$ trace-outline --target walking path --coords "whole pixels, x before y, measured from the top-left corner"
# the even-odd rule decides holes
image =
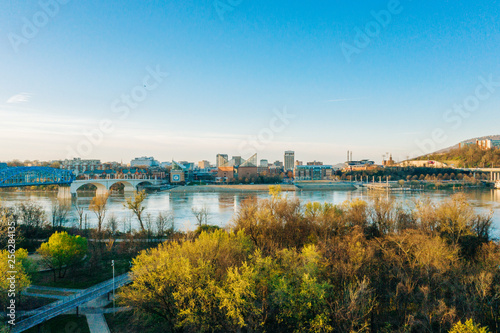
[[[90,332],[91,333],[110,333],[110,331],[104,316],[103,314],[86,314],[86,316]]]

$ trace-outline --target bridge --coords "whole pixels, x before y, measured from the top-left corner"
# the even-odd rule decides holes
[[[78,307],[87,302],[100,296],[105,295],[120,287],[128,284],[132,282],[130,272],[117,277],[113,280],[111,279],[84,290],[74,295],[66,297],[59,301],[50,304],[39,309],[36,314],[28,318],[18,322],[16,324],[11,330],[12,333],[21,332],[41,324],[46,321],[65,313],[76,308],[78,314]]]
[[[0,168],[0,188],[33,186],[50,185],[70,185],[75,179],[75,175],[71,172],[72,171],[47,167],[8,167],[4,168]]]
[[[123,184],[125,192],[131,192],[137,190],[138,186],[143,185],[159,185],[163,182],[157,179],[132,177],[121,178],[95,179],[90,178],[83,180],[76,180],[72,171],[62,169],[46,167],[6,167],[0,169],[0,188],[51,185],[59,185],[59,190],[58,197],[63,198],[69,198],[76,196],[77,190],[86,185],[91,184],[97,188],[97,195],[107,194],[113,185],[118,184]]]
[[[491,182],[495,182],[500,180],[500,168],[464,168],[460,170],[464,170],[472,172],[477,172],[490,173],[490,180]]]
[[[58,197],[67,197],[76,196],[77,190],[84,186],[89,184],[93,185],[97,188],[96,195],[103,195],[107,194],[113,185],[120,184],[124,185],[124,192],[132,192],[137,190],[139,185],[159,185],[163,182],[155,178],[120,178],[98,179],[94,179],[90,178],[83,180],[74,180],[69,187],[59,187],[59,192]]]

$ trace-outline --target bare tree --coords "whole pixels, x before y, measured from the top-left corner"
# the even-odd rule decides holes
[[[78,202],[78,199],[77,199],[73,202],[73,206],[77,212],[77,213],[79,217],[79,226],[80,230],[82,229],[83,219],[84,210],[84,206],[80,206]]]
[[[194,215],[197,221],[197,225],[200,227],[208,224],[209,218],[209,211],[207,207],[205,206],[199,208],[192,207],[192,212]]]
[[[114,214],[113,214],[108,218],[107,225],[107,226],[112,236],[114,236],[118,230],[118,221]]]
[[[66,203],[59,200],[58,200],[54,202],[53,203],[51,208],[52,222],[52,226],[53,228],[62,227],[66,222],[67,216],[70,210],[70,206]]]
[[[170,212],[160,212],[157,217],[156,220],[156,225],[157,237],[161,239],[163,237],[167,235],[172,233],[174,230],[174,217],[172,213]]]
[[[94,197],[91,202],[89,206],[89,210],[93,211],[95,214],[98,220],[98,232],[100,233],[102,229],[102,224],[104,220],[106,214],[107,208],[106,209],[107,201],[109,196],[107,195],[99,195],[95,197]]]

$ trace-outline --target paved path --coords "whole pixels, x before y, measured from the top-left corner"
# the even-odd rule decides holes
[[[86,314],[86,316],[90,332],[91,333],[110,333],[110,331],[104,316],[103,314]]]

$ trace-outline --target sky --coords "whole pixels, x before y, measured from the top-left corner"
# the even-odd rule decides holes
[[[181,160],[214,162],[217,153],[246,158],[257,152],[258,159],[283,160],[284,150],[294,150],[297,159],[305,162],[315,160],[330,164],[345,162],[347,150],[353,151],[353,159],[372,159],[379,163],[384,155],[391,154],[396,161],[424,154],[474,137],[499,134],[500,84],[500,1],[321,1],[263,1],[259,0],[153,1],[0,0],[0,161],[21,160],[56,160],[75,157],[127,162],[138,156],[153,156],[160,161]]]

